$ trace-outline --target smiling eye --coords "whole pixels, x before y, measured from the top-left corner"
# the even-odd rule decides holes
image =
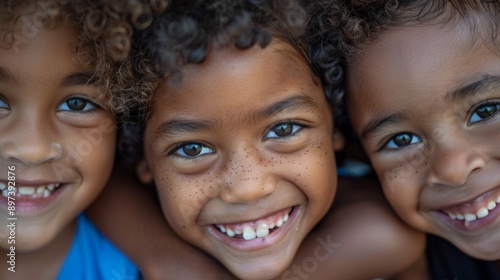
[[[59,111],[70,111],[87,112],[95,110],[95,109],[99,107],[94,103],[86,99],[78,97],[76,97],[68,99],[61,104],[58,108]]]
[[[498,112],[500,108],[500,104],[493,104],[489,103],[491,104],[486,104],[481,106],[474,110],[474,112],[470,118],[469,123],[470,124],[471,124],[486,120],[494,115]]]
[[[274,138],[281,138],[290,136],[294,134],[298,131],[303,128],[301,125],[290,123],[280,123],[276,125],[266,134],[265,139]]]
[[[206,154],[211,154],[215,152],[214,150],[199,143],[187,143],[189,144],[184,144],[174,151],[173,152],[175,155],[186,158],[193,158],[202,156]]]
[[[387,142],[386,147],[390,149],[396,149],[405,147],[414,144],[418,143],[422,141],[421,138],[413,134],[409,133],[401,133],[393,137]]]

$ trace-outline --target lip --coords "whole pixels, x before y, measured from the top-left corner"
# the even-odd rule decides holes
[[[207,226],[208,232],[214,236],[218,240],[229,247],[235,250],[248,252],[260,250],[273,246],[278,243],[286,237],[286,235],[290,233],[293,226],[298,220],[302,213],[302,207],[298,206],[293,206],[287,222],[283,224],[283,226],[274,230],[268,235],[264,237],[256,238],[251,240],[247,240],[235,238],[230,237],[225,234],[221,232],[213,225]]]
[[[453,210],[463,213],[469,212],[475,214],[475,208],[478,208],[474,204],[482,201],[486,201],[492,198],[496,198],[500,191],[500,187],[496,187],[476,196],[472,199],[464,200],[463,202],[450,204],[450,206],[444,207],[433,212],[440,220],[446,223],[463,232],[470,232],[479,230],[486,227],[496,221],[500,213],[500,205],[498,205],[493,209],[488,211],[488,216],[481,218],[477,218],[476,220],[467,222],[464,220],[453,219],[447,214]]]
[[[39,197],[33,198],[30,196],[16,194],[13,201],[15,208],[13,217],[22,217],[37,216],[48,210],[59,201],[61,197],[66,191],[69,184],[65,183],[60,183],[60,186],[56,189],[47,197]],[[16,181],[16,186],[29,186],[33,187],[41,185],[48,185],[55,182],[41,181]],[[0,208],[4,211],[8,212],[8,199],[0,194]]]

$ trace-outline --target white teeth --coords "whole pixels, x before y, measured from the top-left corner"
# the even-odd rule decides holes
[[[500,196],[498,196],[496,200],[496,203],[500,203]]]
[[[1,182],[0,183],[0,190],[2,191],[7,188],[7,185],[5,183]]]
[[[469,222],[474,221],[477,219],[476,215],[472,214],[465,214],[464,216],[465,220]]]
[[[281,217],[278,221],[276,226],[279,227],[281,227],[283,224],[283,220]]]
[[[464,220],[465,219],[463,215],[459,214],[457,214],[456,217],[458,220]]]
[[[35,188],[33,187],[19,187],[18,192],[19,194],[24,195],[31,195],[35,194]]]
[[[235,234],[240,235],[242,234],[241,229],[237,228],[234,230]]]
[[[247,227],[244,228],[243,233],[243,238],[246,240],[251,240],[256,238],[256,233],[253,228],[247,226]]]
[[[287,213],[283,219],[283,220],[285,223],[288,219],[289,217],[289,213],[288,215]]]
[[[51,193],[49,190],[45,189],[43,193],[43,197],[45,198],[49,196]]]
[[[225,227],[221,225],[219,228],[220,228],[221,232],[225,233],[226,231]]]
[[[36,193],[39,194],[43,194],[45,190],[46,190],[44,186],[40,186],[36,189]]]
[[[56,186],[56,184],[49,184],[47,187],[50,191],[54,190]],[[58,183],[57,185],[59,185]]]
[[[264,237],[268,235],[269,235],[269,228],[265,223],[260,225],[259,225],[256,232],[257,237]]]
[[[488,210],[494,210],[492,209],[496,208],[496,203],[494,201],[490,201],[492,202],[489,202],[487,206]]]
[[[485,217],[488,216],[489,212],[487,208],[485,208],[483,207],[479,209],[476,214],[477,218],[479,218],[480,219]]]
[[[226,234],[230,237],[234,237],[235,235],[235,233],[231,230],[230,229],[226,229]]]
[[[454,220],[456,219],[456,216],[450,213],[448,213],[449,217]]]

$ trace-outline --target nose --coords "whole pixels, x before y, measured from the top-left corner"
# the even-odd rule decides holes
[[[53,140],[51,134],[51,130],[39,120],[29,120],[21,124],[17,123],[10,126],[2,130],[3,137],[0,141],[0,155],[2,159],[14,162],[19,162],[27,166],[35,166],[48,161],[53,161],[61,158],[63,150],[62,149],[61,144]]]
[[[479,171],[486,166],[487,160],[475,147],[479,145],[475,145],[463,137],[461,138],[456,137],[457,140],[437,144],[437,147],[431,163],[431,172],[429,178],[429,183],[433,185],[442,185],[456,187],[461,187],[466,183],[471,173]]]
[[[222,200],[229,203],[233,203],[252,204],[275,191],[277,183],[277,178],[273,172],[275,167],[271,167],[264,165],[258,151],[254,150],[253,152],[246,152],[246,154],[237,155],[238,152],[229,160],[223,169],[223,174],[221,182],[221,189],[219,195]]]

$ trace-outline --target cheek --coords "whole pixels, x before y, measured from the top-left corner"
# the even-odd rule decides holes
[[[181,229],[185,228],[189,225],[196,223],[197,218],[205,205],[215,195],[216,185],[209,179],[198,179],[179,174],[171,170],[164,164],[159,164],[153,169],[154,179],[158,195],[161,202],[163,211],[165,216],[172,225]]]

